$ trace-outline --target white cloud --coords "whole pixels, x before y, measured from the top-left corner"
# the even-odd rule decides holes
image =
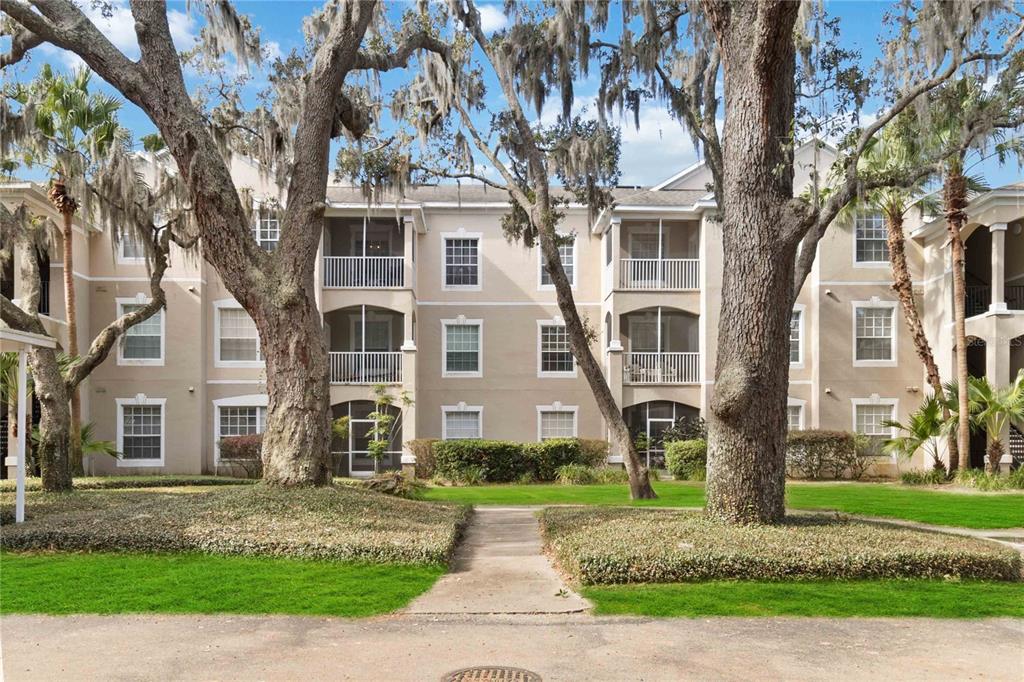
[[[653,185],[690,166],[699,159],[689,135],[681,123],[671,117],[665,107],[656,103],[641,106],[638,129],[634,124],[633,116],[627,112],[621,122],[622,138],[620,163],[622,184]]]
[[[490,33],[505,28],[508,24],[508,18],[500,7],[495,5],[479,5],[478,8],[481,18],[481,28],[486,33]]]
[[[272,41],[264,41],[261,43],[264,58],[267,63],[271,63],[276,59],[284,59],[284,53],[279,42],[270,40]]]
[[[195,31],[195,22],[194,17],[190,14],[176,10],[169,10],[168,15],[169,27],[172,39],[176,47],[180,51],[190,49],[197,39],[197,35]]]

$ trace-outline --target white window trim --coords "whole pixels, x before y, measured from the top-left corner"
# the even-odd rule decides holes
[[[160,459],[154,459],[142,460],[126,460],[119,456],[116,461],[118,467],[164,467],[166,456],[166,398],[148,398],[142,393],[133,398],[116,398],[116,446],[119,453],[124,451],[124,406],[137,406],[156,405],[161,407]]]
[[[165,328],[166,320],[165,309],[161,308],[154,316],[160,316],[160,358],[123,358],[123,350],[124,334],[117,340],[117,366],[164,366],[166,355],[166,341]],[[152,299],[139,294],[135,297],[119,297],[115,299],[117,318],[123,315],[123,306],[128,305],[147,305]]]
[[[120,265],[143,265],[147,262],[145,257],[129,257],[124,255],[124,248],[128,242],[127,235],[123,234],[121,240],[117,243],[116,254],[116,262]]]
[[[565,327],[564,321],[559,318],[544,320],[537,320],[536,346],[537,366],[537,378],[577,378],[578,374],[578,369],[575,357],[573,355],[573,370],[570,372],[548,372],[542,371],[542,328],[545,326],[558,326]]]
[[[483,263],[483,243],[482,232],[467,232],[461,229],[455,232],[440,233],[441,241],[441,287],[443,291],[481,291],[483,287],[484,268]],[[477,262],[478,276],[476,285],[447,285],[446,241],[450,239],[477,239]]]
[[[442,356],[441,361],[441,372],[443,378],[482,378],[484,361],[484,332],[482,319],[466,319],[461,317],[456,319],[441,319],[442,328],[441,343]],[[447,326],[467,326],[478,325],[478,370],[474,372],[458,371],[447,371]]]
[[[874,297],[869,301],[852,301],[851,326],[852,360],[853,367],[898,367],[898,339],[899,321],[897,317],[897,301],[884,301]],[[856,311],[861,308],[892,308],[892,315],[891,360],[857,360],[857,318]]]
[[[571,289],[576,291],[578,279],[579,262],[578,255],[578,245],[579,241],[578,236],[574,233],[558,232],[559,237],[573,237],[573,252],[572,256],[573,260],[573,268],[571,282]],[[539,291],[554,291],[554,284],[543,284],[544,260],[543,252],[538,243],[537,254],[538,252],[538,265],[537,286]]]
[[[448,440],[446,421],[446,414],[449,412],[474,412],[478,414],[478,432],[477,439],[483,439],[483,406],[468,406],[463,403],[456,405],[445,405],[441,407],[442,416],[441,429],[441,436],[442,440]]]
[[[268,394],[251,394],[218,399],[212,401],[214,408],[214,421],[213,425],[214,433],[214,462],[215,466],[220,466],[221,460],[219,446],[221,438],[220,417],[220,412],[222,407],[247,407],[266,408],[268,405]]]
[[[243,309],[241,305],[234,299],[221,299],[213,302],[214,312],[214,366],[218,368],[255,368],[260,369],[265,367],[265,361],[261,360],[257,361],[230,361],[221,359],[221,309]]]
[[[800,314],[799,321],[799,344],[798,348],[799,360],[795,362],[790,361],[789,366],[792,369],[802,369],[805,365],[805,333],[806,305],[797,303],[793,307],[793,312],[797,312]]]
[[[578,406],[574,405],[563,405],[558,402],[548,405],[536,405],[537,421],[537,442],[542,442],[542,413],[547,412],[557,412],[572,413],[573,417],[573,438],[578,437]]]
[[[800,407],[799,426],[797,427],[801,430],[806,429],[806,400],[789,397],[787,397],[787,407]],[[787,423],[788,421],[788,414],[787,416]]]
[[[890,268],[890,263],[888,260],[880,261],[857,261],[857,220],[858,214],[855,214],[852,223],[851,235],[852,241],[851,261],[854,268],[875,269],[886,269]]]
[[[862,406],[887,405],[892,407],[892,419],[897,421],[899,400],[894,398],[882,398],[875,394],[868,398],[851,398],[851,432],[857,434],[857,407]],[[890,438],[895,438],[898,430],[894,427],[890,427]]]

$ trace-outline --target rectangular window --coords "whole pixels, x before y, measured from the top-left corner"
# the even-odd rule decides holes
[[[127,465],[162,464],[163,460],[163,404],[132,404],[119,402],[120,420],[120,428],[118,448],[122,454],[120,461]]]
[[[856,307],[855,312],[855,361],[894,361],[894,331],[893,327],[894,307]]]
[[[160,310],[149,318],[127,329],[121,338],[118,351],[118,364],[127,365],[158,365],[163,364],[164,343],[164,311]],[[130,303],[118,302],[118,316],[133,312],[144,307],[145,303]]]
[[[219,445],[219,439],[258,434],[263,432],[266,420],[266,407],[260,406],[217,406],[218,418],[218,440],[217,447],[218,459],[221,459]]]
[[[446,287],[477,287],[480,283],[479,258],[479,238],[446,238],[444,242],[445,248],[445,278],[444,282]]]
[[[219,361],[224,362],[262,362],[258,332],[254,322],[244,309],[232,307],[221,307],[219,311],[219,326],[218,330],[219,338]]]
[[[135,234],[125,232],[121,235],[119,259],[123,262],[143,262],[146,256],[145,246],[140,242]]]
[[[857,263],[888,263],[889,257],[886,228],[882,216],[876,213],[858,214],[855,220],[855,259]]]
[[[445,376],[481,376],[481,323],[477,321],[460,324],[454,321],[444,321],[444,350],[443,367]]]
[[[793,431],[802,429],[802,425],[803,405],[789,405],[787,408],[787,415],[788,429]]]
[[[558,248],[559,254],[565,274],[571,285],[575,286],[576,282],[575,277],[575,237],[560,235],[559,240],[567,240],[559,244]],[[543,254],[540,254],[541,286],[553,286],[553,282],[544,262]]]
[[[894,419],[894,406],[890,404],[861,404],[854,407],[855,412],[854,417],[855,421],[854,428],[857,433],[868,436],[871,443],[871,449],[874,454],[881,454],[881,446],[888,439],[892,437],[892,428],[884,423]]]
[[[463,409],[451,408],[443,408],[443,439],[447,440],[464,439],[476,439],[482,437],[481,418],[481,412],[479,408],[467,408]]]
[[[539,328],[540,338],[540,371],[541,375],[550,374],[571,374],[575,372],[574,359],[571,352],[567,333],[565,325],[543,324]]]
[[[791,315],[790,338],[790,364],[800,364],[802,361],[801,346],[801,333],[802,311],[798,310],[794,310]]]
[[[565,410],[541,410],[539,414],[539,437],[541,441],[558,438],[575,438],[577,434],[576,423],[576,412]]]
[[[259,218],[254,229],[256,240],[263,249],[267,251],[273,251],[276,249],[280,239],[280,221],[276,218]]]

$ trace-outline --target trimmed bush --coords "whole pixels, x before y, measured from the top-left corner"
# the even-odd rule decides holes
[[[926,471],[914,470],[902,472],[900,478],[901,482],[905,485],[935,485],[942,484],[947,482],[946,472],[941,469],[931,469]]]
[[[707,444],[703,439],[673,441],[665,444],[665,457],[667,470],[678,480],[705,480],[706,476],[707,454]]]
[[[858,437],[849,431],[811,430],[790,431],[787,436],[786,468],[788,476],[796,478],[819,479],[829,477],[836,479],[847,477],[858,479],[863,476],[870,463],[869,455],[863,453],[864,448],[858,446]]]
[[[220,440],[220,460],[245,460],[260,459],[261,455],[262,439],[262,434],[253,434],[248,435],[225,437]]]
[[[578,440],[580,448],[580,456],[579,463],[593,467],[600,467],[606,464],[609,453],[609,442],[605,440],[579,438]]]
[[[416,458],[415,473],[417,479],[429,480],[435,476],[435,460],[433,446],[439,439],[416,439],[409,441],[405,444]]]
[[[834,580],[914,578],[950,579],[1021,580],[1021,555],[1012,549],[981,539],[927,532],[844,519],[831,515],[795,516],[778,525],[733,526],[709,520],[700,513],[646,509],[562,507],[545,509],[540,516],[545,545],[561,567],[582,584],[655,583],[732,579],[759,580],[829,579]]]
[[[574,464],[583,464],[582,459],[580,442],[576,439],[552,439],[537,443],[526,443],[522,444],[523,451],[538,481],[554,481],[559,468],[565,465]]]
[[[580,464],[568,464],[558,468],[556,475],[557,482],[567,485],[580,485],[624,483],[628,482],[628,474],[624,469],[607,466],[593,467]]]
[[[435,468],[436,474],[453,481],[466,482],[467,473],[475,476],[473,469],[478,470],[480,482],[513,482],[532,467],[527,462],[521,444],[509,441],[467,439],[440,441],[434,443]]]

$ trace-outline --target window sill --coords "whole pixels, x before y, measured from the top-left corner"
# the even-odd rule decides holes
[[[117,459],[117,467],[121,468],[144,467],[164,467],[164,460],[131,460]]]

